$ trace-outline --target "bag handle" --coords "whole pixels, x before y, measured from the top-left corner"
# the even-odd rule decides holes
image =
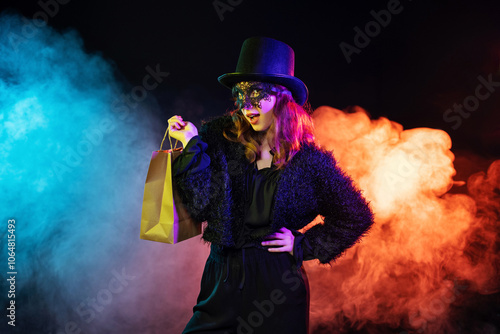
[[[178,142],[177,138],[173,148],[171,138],[172,137],[168,136],[170,144],[170,148],[172,151],[175,150]],[[169,127],[171,126],[168,126],[165,132],[162,142],[161,141],[160,152],[162,149],[163,143],[166,137],[168,132],[169,132]]]

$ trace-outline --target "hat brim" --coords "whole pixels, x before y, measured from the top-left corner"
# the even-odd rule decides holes
[[[297,103],[302,106],[306,102],[308,95],[308,90],[305,84],[299,79],[295,77],[286,75],[278,74],[243,73],[227,73],[219,77],[218,80],[221,84],[230,89],[236,84],[243,81],[259,81],[282,85],[289,89]]]

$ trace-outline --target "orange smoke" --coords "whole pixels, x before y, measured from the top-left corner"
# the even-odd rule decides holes
[[[426,128],[403,130],[402,126],[385,118],[371,120],[364,110],[358,107],[348,113],[328,107],[320,107],[313,114],[317,140],[324,147],[333,151],[339,163],[363,190],[375,213],[376,222],[370,233],[362,242],[351,249],[332,266],[322,266],[313,261],[305,262],[311,285],[311,322],[314,329],[322,328],[333,334],[347,328],[366,328],[366,324],[382,324],[396,329],[401,328],[412,332],[441,333],[451,329],[450,307],[459,302],[460,296],[467,292],[489,294],[499,291],[498,274],[495,269],[500,262],[494,248],[497,236],[496,226],[499,220],[500,204],[498,190],[500,186],[500,160],[493,163],[486,174],[482,173],[470,177],[467,184],[470,195],[446,194],[452,186],[465,183],[452,181],[455,174],[450,136],[444,131]]]

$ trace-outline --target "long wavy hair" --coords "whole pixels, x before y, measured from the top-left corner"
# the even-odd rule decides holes
[[[247,159],[252,163],[256,161],[260,156],[258,148],[261,144],[264,138],[264,134],[268,135],[268,142],[273,155],[273,162],[279,170],[284,168],[287,164],[300,149],[302,144],[314,142],[314,127],[310,113],[310,106],[307,102],[303,107],[295,102],[290,92],[284,87],[279,85],[275,85],[278,91],[274,94],[276,98],[273,114],[273,119],[267,133],[254,131],[252,127],[243,114],[241,108],[230,111],[234,125],[223,130],[223,134],[226,139],[235,142],[241,142],[245,147],[245,154]]]

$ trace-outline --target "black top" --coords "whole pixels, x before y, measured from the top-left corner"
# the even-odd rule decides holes
[[[245,228],[238,240],[236,247],[243,247],[243,245],[250,243],[257,238],[265,236],[270,233],[270,228],[272,221],[275,193],[281,172],[274,165],[259,170],[256,163],[248,164],[245,175],[246,180],[245,185]]]
[[[264,168],[259,170],[256,163],[249,163],[246,170],[245,176],[246,180],[245,205],[245,228],[239,236],[235,247],[240,248],[250,246],[261,246],[257,244],[251,240],[268,235],[271,231],[270,228],[272,220],[275,194],[277,186],[282,170],[277,169],[274,164],[270,167]],[[182,154],[177,157],[172,166],[174,176],[184,173],[195,173],[207,168],[210,164],[210,157],[204,152],[209,146],[198,137],[200,136],[196,136],[191,139],[183,150]],[[295,236],[294,251],[294,255],[302,261],[302,253],[304,250],[304,260],[313,259],[311,246],[303,239],[303,235],[295,231],[291,231]]]

